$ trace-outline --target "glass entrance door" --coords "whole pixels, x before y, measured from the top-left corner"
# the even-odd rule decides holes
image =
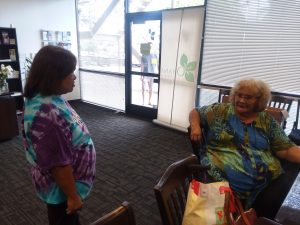
[[[128,66],[126,74],[126,112],[135,114],[152,119],[156,118],[157,112],[159,85],[159,70],[160,48],[160,39],[161,17],[161,13],[151,13],[143,13],[129,14],[127,22],[128,35],[127,46],[127,54],[126,54]]]

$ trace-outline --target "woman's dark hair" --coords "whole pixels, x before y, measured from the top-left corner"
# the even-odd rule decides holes
[[[38,93],[46,96],[58,94],[59,89],[61,81],[75,70],[76,66],[76,57],[69,51],[61,47],[53,46],[45,46],[39,50],[39,51],[35,56],[31,66],[24,90],[24,97],[31,98]]]

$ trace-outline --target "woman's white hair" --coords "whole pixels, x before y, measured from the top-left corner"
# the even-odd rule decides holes
[[[267,106],[267,105],[271,98],[271,91],[269,85],[261,80],[255,79],[245,79],[237,82],[231,90],[230,93],[230,101],[233,105],[234,104],[234,100],[236,93],[243,89],[250,90],[249,94],[257,96],[258,100],[258,104],[257,111],[260,112],[264,110]]]

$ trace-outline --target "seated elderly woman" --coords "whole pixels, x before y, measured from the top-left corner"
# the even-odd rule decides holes
[[[276,214],[292,184],[292,178],[284,173],[279,159],[285,159],[292,162],[300,163],[300,148],[291,142],[278,123],[269,114],[264,111],[271,96],[269,85],[260,80],[251,79],[238,81],[230,93],[230,103],[217,103],[192,110],[189,117],[191,130],[190,137],[193,141],[197,141],[201,140],[201,126],[206,127],[206,144],[207,150],[205,155],[201,159],[202,164],[212,166],[208,173],[214,181],[227,180],[232,188],[245,204],[246,208],[253,207],[256,209],[258,216],[265,216],[272,219]]]

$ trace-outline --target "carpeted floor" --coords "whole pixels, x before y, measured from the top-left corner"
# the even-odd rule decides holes
[[[86,225],[119,206],[125,200],[132,204],[134,211],[137,225],[162,225],[153,189],[154,186],[167,167],[173,162],[190,155],[192,151],[187,135],[182,133],[158,126],[149,121],[136,118],[78,101],[70,102],[88,127],[92,136],[97,152],[97,168],[93,191],[84,204],[84,208],[80,213],[82,225]],[[0,143],[0,156],[1,160],[0,167],[0,225],[47,225],[46,207],[36,196],[31,180],[29,166],[25,158],[21,137],[20,135],[10,140]]]

